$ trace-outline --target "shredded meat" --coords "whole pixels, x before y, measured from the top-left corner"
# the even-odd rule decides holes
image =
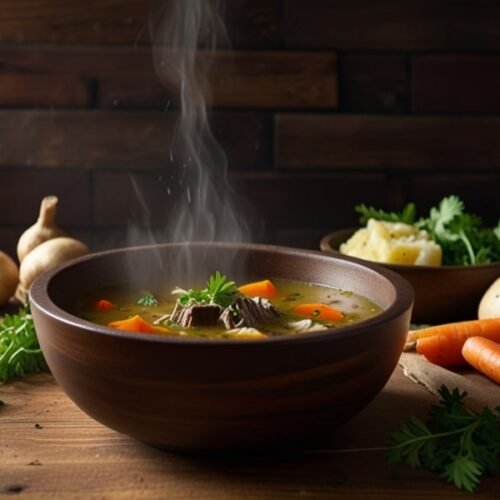
[[[215,304],[199,305],[194,305],[187,307],[182,307],[177,304],[169,319],[181,327],[213,326],[220,322],[228,330],[236,328],[249,327],[256,327],[262,324],[279,318],[281,314],[271,303],[268,299],[257,297],[249,298],[245,297],[241,297],[236,300],[232,306],[222,310],[222,308]]]
[[[182,327],[188,327],[211,326],[216,325],[218,322],[222,312],[222,308],[215,304],[208,304],[206,305],[194,305],[187,307],[178,307],[176,306],[170,317],[171,320]]]
[[[235,326],[240,327],[244,326],[249,327],[256,327],[262,324],[279,318],[281,314],[272,304],[268,299],[258,297],[248,298],[238,298],[235,303],[238,312],[241,319]]]

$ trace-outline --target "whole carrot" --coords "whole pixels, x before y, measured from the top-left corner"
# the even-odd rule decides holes
[[[465,321],[432,326],[416,330],[410,330],[407,338],[407,342],[412,342],[427,337],[438,335],[449,335],[453,332],[466,332],[468,336],[484,336],[490,338],[489,335],[496,336],[500,340],[500,317],[498,318],[491,318]]]
[[[462,349],[462,354],[464,358],[470,365],[500,385],[500,343],[495,342],[487,338],[481,337],[471,337],[466,340]]]
[[[470,337],[478,336],[487,338],[500,343],[500,318],[475,320],[439,325],[409,332],[408,339],[411,342],[416,342],[416,350],[430,361],[444,367],[456,366],[465,364],[465,360],[462,355],[462,348],[466,340]]]

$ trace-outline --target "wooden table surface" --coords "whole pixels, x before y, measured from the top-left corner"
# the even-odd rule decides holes
[[[339,429],[326,435],[319,446],[305,451],[285,452],[278,454],[261,453],[250,456],[216,457],[198,457],[178,455],[152,448],[107,428],[96,422],[79,410],[57,385],[51,374],[36,374],[0,387],[0,398],[6,404],[0,407],[0,496],[40,499],[108,499],[113,498],[182,499],[231,499],[330,498],[369,499],[472,498],[470,494],[458,490],[434,474],[421,470],[414,470],[402,465],[388,466],[382,450],[365,450],[383,447],[390,431],[397,427],[401,420],[413,414],[425,418],[429,405],[438,401],[432,394],[403,375],[398,367],[384,390],[363,412]],[[499,498],[500,477],[485,477],[473,498]]]

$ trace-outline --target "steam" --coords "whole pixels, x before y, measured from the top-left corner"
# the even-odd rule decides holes
[[[174,203],[163,238],[170,241],[250,241],[250,230],[227,180],[227,158],[212,132],[207,111],[207,101],[210,97],[208,79],[213,52],[218,45],[228,42],[222,16],[223,4],[222,0],[164,0],[153,7],[151,28],[153,41],[153,56],[158,77],[171,89],[175,89],[179,96],[179,116],[170,146],[170,168],[176,172],[166,187],[166,191],[173,195]]]

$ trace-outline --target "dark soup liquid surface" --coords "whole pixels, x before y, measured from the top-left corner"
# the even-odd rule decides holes
[[[214,273],[204,287],[193,289],[137,290],[132,290],[124,286],[114,286],[99,289],[78,301],[73,311],[76,315],[99,324],[123,330],[163,335],[218,339],[262,339],[267,337],[302,334],[340,327],[368,319],[382,311],[380,307],[368,299],[349,291],[318,285],[280,279],[265,280],[237,285],[219,273]]]

